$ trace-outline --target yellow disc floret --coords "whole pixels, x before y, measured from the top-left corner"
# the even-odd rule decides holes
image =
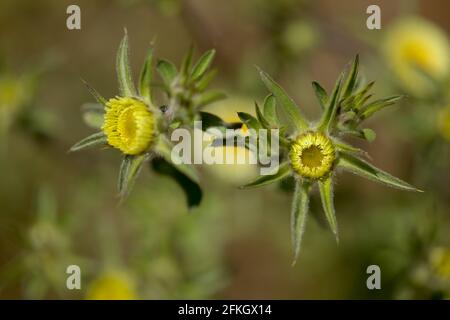
[[[321,133],[315,132],[308,132],[297,137],[295,141],[291,145],[289,155],[292,168],[297,174],[304,178],[317,179],[323,177],[331,170],[335,156],[335,150],[331,140]]]
[[[142,153],[149,148],[155,137],[155,119],[154,115],[144,103],[136,99],[125,97],[117,97],[109,100],[106,105],[106,110],[102,129],[107,137],[107,140],[110,145],[120,150],[125,154],[134,155]]]

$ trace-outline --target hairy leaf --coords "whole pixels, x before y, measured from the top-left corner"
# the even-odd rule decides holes
[[[301,245],[301,243],[305,227],[306,221],[307,216],[309,208],[309,196],[310,186],[311,186],[309,182],[297,180],[296,183],[292,205],[291,218],[291,237],[294,254],[293,264],[294,266],[299,256]]]
[[[337,162],[337,166],[345,170],[355,174],[366,178],[386,185],[391,187],[409,191],[421,192],[422,191],[401,180],[379,169],[363,160],[356,157],[352,155],[346,154],[341,154]]]
[[[129,61],[128,35],[125,29],[125,34],[119,46],[116,58],[116,68],[119,85],[119,91],[122,96],[126,96],[130,97],[132,96],[136,96],[137,94],[132,78],[132,74]]]
[[[87,137],[77,143],[71,147],[69,151],[71,152],[78,151],[87,147],[93,146],[101,144],[105,144],[107,141],[107,139],[103,132],[98,132]]]
[[[262,175],[253,181],[241,187],[241,188],[245,189],[259,187],[264,186],[283,179],[289,175],[290,173],[290,168],[288,163],[286,162],[287,163],[280,164],[276,173],[269,175]]]
[[[333,188],[331,175],[324,180],[319,180],[319,189],[323,208],[328,222],[331,229],[335,236],[337,242],[339,242],[338,229],[333,199]]]

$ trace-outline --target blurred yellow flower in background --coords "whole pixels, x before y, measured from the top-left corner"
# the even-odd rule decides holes
[[[442,136],[450,142],[450,108],[446,107],[448,108],[443,108],[437,115],[437,126],[439,131]]]
[[[90,285],[87,292],[86,297],[89,300],[132,300],[137,299],[137,295],[134,281],[128,274],[122,271],[116,270],[110,270],[105,272],[98,278],[93,281]]]
[[[235,162],[234,164],[218,164],[205,166],[206,170],[224,182],[234,185],[240,185],[246,183],[257,175],[257,165],[253,164],[249,164],[249,160],[251,159],[256,161],[254,153],[245,148],[239,147],[228,147],[222,147],[224,157],[229,159],[234,156]],[[213,104],[204,109],[205,111],[210,112],[220,117],[226,122],[241,122],[237,114],[238,111],[242,112],[246,112],[253,115],[255,114],[254,105],[254,101],[248,98],[242,97],[232,97]],[[241,133],[245,135],[248,129],[244,124],[241,129]],[[247,159],[245,164],[237,163],[237,159],[241,158],[243,159]],[[213,147],[205,147],[209,149]]]
[[[447,35],[435,25],[428,21],[418,17],[404,17],[397,21],[387,30],[382,49],[387,60],[401,85],[408,91],[415,95],[421,96],[430,93],[433,88],[433,84],[428,77],[434,80],[440,81],[448,76],[450,68],[450,50]]]
[[[450,248],[446,247],[438,247],[431,250],[430,257],[430,263],[433,270],[438,277],[444,280],[450,280]]]

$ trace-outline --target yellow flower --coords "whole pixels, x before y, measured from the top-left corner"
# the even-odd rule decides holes
[[[444,108],[438,113],[437,118],[437,126],[442,136],[449,141],[450,141],[450,108]]]
[[[108,271],[94,281],[89,287],[87,293],[86,298],[90,300],[132,300],[137,299],[137,296],[134,282],[127,274],[120,271]]]
[[[294,171],[303,178],[317,179],[323,177],[331,170],[335,156],[335,149],[330,139],[323,134],[318,132],[308,132],[297,137],[290,147],[289,156],[291,165]]]
[[[430,257],[430,263],[433,270],[437,276],[445,280],[450,280],[450,248],[439,247],[431,250]]]
[[[141,154],[149,148],[155,137],[155,117],[152,111],[150,111],[146,104],[136,99],[127,97],[117,97],[109,100],[106,105],[106,111],[102,128],[107,138],[108,143],[112,146],[120,150],[125,154],[134,155]]]
[[[417,95],[422,95],[430,92],[432,88],[432,83],[421,73],[425,73],[436,80],[441,80],[448,75],[450,68],[450,48],[446,34],[430,22],[418,17],[408,17],[399,20],[387,31],[385,40],[383,44],[383,50],[386,58],[396,76],[405,89]]]

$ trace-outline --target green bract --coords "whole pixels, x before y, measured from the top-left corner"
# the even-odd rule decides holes
[[[407,183],[373,166],[363,159],[365,152],[342,141],[341,137],[351,135],[371,141],[375,136],[374,132],[369,129],[361,128],[361,123],[378,111],[394,103],[402,97],[397,96],[381,99],[370,102],[371,95],[369,92],[374,82],[364,85],[360,84],[358,76],[359,59],[357,55],[349,71],[340,75],[330,95],[316,82],[311,83],[323,112],[318,122],[312,123],[304,118],[295,102],[289,97],[282,87],[278,84],[267,74],[260,70],[262,80],[267,88],[272,94],[265,99],[263,111],[256,106],[257,118],[246,115],[240,117],[250,128],[271,128],[280,129],[280,155],[284,155],[281,160],[279,168],[276,174],[262,176],[243,187],[245,188],[261,186],[293,176],[295,177],[295,190],[292,204],[291,227],[295,263],[299,255],[302,236],[308,212],[309,195],[313,185],[318,184],[324,212],[331,229],[338,240],[338,230],[333,199],[333,179],[337,170],[342,169],[388,186],[409,191],[421,191]],[[283,112],[294,130],[290,134],[286,134],[286,127],[281,124],[275,110],[275,100],[279,111]]]

